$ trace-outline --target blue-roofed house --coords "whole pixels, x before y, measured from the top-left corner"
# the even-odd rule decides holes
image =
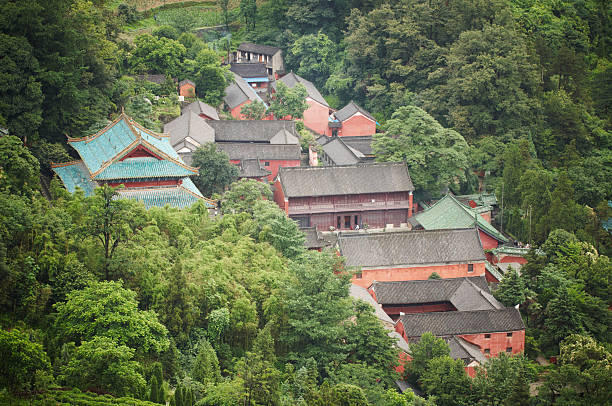
[[[99,132],[84,138],[68,138],[68,142],[79,154],[82,160],[52,165],[53,170],[62,180],[67,190],[74,193],[78,187],[88,196],[93,194],[95,187],[105,184],[115,187],[121,185],[125,187],[119,190],[119,197],[141,201],[148,208],[153,206],[162,207],[166,205],[181,208],[188,207],[200,199],[209,207],[215,207],[215,202],[204,197],[189,178],[198,173],[198,169],[185,164],[170,143],[169,135],[159,134],[145,128],[122,113],[117,119]]]

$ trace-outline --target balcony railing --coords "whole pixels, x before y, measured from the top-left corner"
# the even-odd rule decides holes
[[[374,202],[340,203],[312,204],[300,204],[298,205],[289,203],[289,214],[323,213],[328,212],[338,212],[357,211],[374,210],[397,209],[409,209],[409,201],[376,201]]]

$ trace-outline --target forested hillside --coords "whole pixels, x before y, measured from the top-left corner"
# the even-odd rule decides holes
[[[604,226],[612,216],[612,2],[601,0],[256,0],[179,3],[97,0],[0,1],[0,319],[0,404],[253,405],[606,405],[612,397],[611,275],[612,235]],[[68,193],[51,170],[51,162],[68,162],[78,157],[65,140],[95,133],[124,111],[147,128],[157,130],[181,113],[173,78],[194,80],[199,99],[218,107],[233,76],[222,62],[243,40],[282,48],[286,67],[315,84],[333,109],[355,100],[379,121],[372,148],[378,161],[406,161],[414,183],[416,200],[428,201],[448,193],[495,192],[501,207],[494,221],[506,235],[533,247],[520,274],[510,270],[494,294],[506,306],[519,305],[527,329],[525,356],[495,358],[470,379],[459,362],[450,358],[447,343],[432,336],[411,347],[414,361],[400,375],[397,348],[370,307],[348,295],[352,270],[346,270],[334,251],[306,251],[302,232],[273,202],[269,186],[253,181],[239,181],[220,194],[235,174],[211,185],[200,179],[222,204],[217,215],[199,203],[187,209],[149,208],[133,201],[115,199],[117,191],[105,185],[92,196]],[[408,380],[421,396],[397,391],[396,380]],[[158,84],[134,79],[146,74],[163,74],[168,80]]]

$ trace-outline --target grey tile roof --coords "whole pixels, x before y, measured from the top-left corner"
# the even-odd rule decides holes
[[[283,189],[284,195],[288,197],[323,196],[372,193],[399,192],[413,191],[414,189],[406,164],[400,163],[360,163],[355,165],[324,167],[281,168],[278,175]]]
[[[270,175],[271,172],[262,167],[259,159],[246,159],[240,161],[239,168],[239,177],[248,178],[258,178]]]
[[[393,282],[374,282],[371,287],[375,293],[377,302],[384,305],[415,304],[438,302],[449,302],[454,305],[457,310],[462,311],[493,309],[504,307],[491,294],[484,276],[475,277],[429,280]]]
[[[255,44],[246,42],[242,42],[238,47],[238,51],[245,51],[252,52],[265,55],[273,55],[280,51],[280,48],[272,46]]]
[[[232,109],[238,106],[247,100],[263,102],[257,95],[250,85],[241,77],[235,73],[233,73],[234,77],[234,83],[230,84],[225,90],[225,95],[224,100],[231,110]]]
[[[316,227],[303,227],[299,229],[304,233],[305,237],[305,246],[309,249],[318,248],[322,248],[327,245],[326,241],[320,237]]]
[[[295,144],[277,144],[255,143],[217,143],[217,149],[224,151],[229,155],[230,160],[260,159],[261,160],[299,160],[301,157],[301,149],[299,145]]]
[[[328,103],[325,100],[316,87],[313,83],[299,76],[292,72],[291,72],[277,80],[282,82],[290,88],[293,88],[297,83],[301,83],[305,86],[308,96],[319,103],[325,106],[329,107]],[[272,83],[273,88],[276,88],[276,81]]]
[[[351,283],[350,290],[350,296],[357,300],[361,300],[371,305],[374,309],[375,314],[378,319],[389,326],[394,325],[394,321],[383,311],[380,305],[376,303],[376,302],[365,288],[359,286]]]
[[[170,143],[174,146],[186,138],[190,138],[192,144],[196,143],[201,145],[207,142],[214,142],[215,138],[215,130],[209,125],[207,121],[192,111],[190,109],[189,111],[168,123],[164,125],[164,132],[165,132],[170,134]]]
[[[512,307],[510,308],[486,310],[466,311],[435,312],[429,313],[407,314],[400,316],[399,322],[403,325],[406,337],[420,337],[426,332],[430,332],[437,336],[445,336],[463,334],[472,334],[516,331],[525,329],[523,321],[518,310]]]
[[[348,165],[355,164],[362,161],[365,157],[362,153],[346,145],[340,137],[335,137],[323,144],[322,149],[323,153],[329,158],[333,165]]]
[[[180,87],[186,84],[190,84],[195,87],[197,85],[194,82],[188,79],[183,79],[185,80],[181,80],[178,85]]]
[[[265,64],[260,62],[252,63],[240,63],[232,62],[230,65],[230,71],[234,72],[243,78],[255,78],[268,77],[267,69]]]
[[[341,234],[338,243],[341,255],[345,257],[347,267],[387,267],[392,266],[455,263],[482,262],[486,260],[477,229],[460,229],[446,230],[424,230],[400,232],[391,232],[348,234]]]
[[[182,114],[184,114],[188,111],[191,111],[197,114],[203,114],[209,117],[214,120],[219,120],[218,112],[214,107],[207,104],[199,100],[191,103],[182,110]]]
[[[367,156],[373,155],[372,147],[373,137],[371,136],[350,136],[348,137],[342,137],[345,144],[359,151]]]
[[[358,112],[359,112],[371,120],[376,121],[376,119],[368,112],[359,106],[353,101],[352,101],[341,109],[334,113],[335,117],[340,121],[344,121],[346,120]]]
[[[479,347],[467,341],[460,337],[455,336],[451,336],[445,340],[449,346],[450,350],[450,354],[451,358],[456,359],[462,359],[466,364],[466,365],[473,361],[476,361],[481,364],[485,363],[487,359],[483,353],[481,352]]]
[[[273,138],[275,143],[281,143],[282,138],[285,134],[283,129],[296,138],[286,137],[286,143],[298,143],[297,139],[298,135],[296,130],[294,121],[284,120],[220,120],[218,121],[209,121],[208,124],[215,130],[215,140],[218,142],[255,142],[270,143]]]

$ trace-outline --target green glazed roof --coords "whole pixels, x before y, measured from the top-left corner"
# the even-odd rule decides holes
[[[129,158],[122,161],[115,162],[107,167],[95,176],[94,179],[99,180],[125,179],[142,178],[177,177],[183,177],[197,174],[197,172],[190,170],[171,161],[161,160],[150,157],[144,157],[140,158]]]
[[[450,194],[449,193],[425,211],[417,214],[414,218],[427,230],[444,229],[467,228],[473,227],[476,221],[479,229],[501,242],[508,242],[508,239],[471,208],[463,204]]]
[[[138,200],[143,203],[147,209],[151,207],[164,207],[169,204],[171,207],[184,208],[189,207],[199,200],[204,200],[207,207],[215,207],[209,200],[204,198],[189,178],[185,178],[182,185],[178,187],[135,188],[132,188],[119,190],[119,198]]]
[[[88,170],[82,161],[77,161],[72,163],[57,165],[52,168],[55,173],[60,177],[66,188],[70,193],[74,193],[77,187],[83,190],[86,196],[93,195],[94,190],[97,185],[96,182],[91,181]]]

